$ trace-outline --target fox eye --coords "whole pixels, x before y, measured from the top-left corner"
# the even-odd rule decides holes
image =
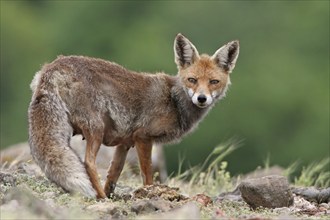
[[[210,80],[210,84],[217,84],[221,81],[218,80]]]
[[[188,81],[193,84],[196,84],[197,83],[197,79],[193,78],[188,78]]]

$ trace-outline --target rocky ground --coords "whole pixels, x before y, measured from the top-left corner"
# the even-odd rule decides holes
[[[224,189],[218,189],[219,193],[211,194],[207,186],[202,188],[192,186],[187,183],[171,178],[162,185],[141,187],[141,177],[129,169],[125,169],[118,183],[115,194],[111,198],[102,200],[88,199],[81,196],[68,194],[47,179],[32,160],[13,160],[9,162],[2,160],[0,166],[0,219],[136,219],[330,219],[330,189],[300,188],[290,185],[285,177],[277,175],[269,175],[265,177],[247,178],[239,183],[233,191],[220,193]]]

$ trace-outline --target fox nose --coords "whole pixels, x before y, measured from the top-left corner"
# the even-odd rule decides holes
[[[204,95],[199,95],[197,98],[198,102],[202,104],[206,102],[207,101],[207,97]]]

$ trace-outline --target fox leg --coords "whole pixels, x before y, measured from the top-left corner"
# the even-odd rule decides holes
[[[150,138],[146,137],[143,130],[139,130],[134,134],[135,146],[137,151],[143,182],[144,185],[151,185],[153,184],[152,173],[152,162],[151,158],[152,148],[152,141]]]
[[[87,144],[85,156],[85,165],[87,173],[90,178],[93,188],[96,190],[97,194],[97,198],[106,198],[105,192],[103,190],[101,186],[97,170],[96,163],[96,157],[101,145],[102,141],[102,136],[98,135],[93,136],[93,135],[88,134],[84,134],[85,139],[86,137]]]
[[[152,173],[152,164],[151,157],[152,147],[152,143],[142,142],[137,142],[136,145],[137,152],[138,154],[141,172],[142,177],[144,186],[145,185],[151,185],[153,184]]]
[[[108,171],[107,179],[104,187],[105,195],[109,197],[111,193],[113,193],[115,189],[117,181],[121,173],[124,166],[128,151],[130,148],[130,146],[122,145],[121,145],[116,146],[116,147],[110,167]]]

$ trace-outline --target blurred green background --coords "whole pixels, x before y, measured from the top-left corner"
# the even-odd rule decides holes
[[[178,154],[186,158],[185,167],[201,163],[216,145],[233,137],[243,141],[242,146],[228,157],[230,171],[234,173],[244,173],[254,169],[263,163],[268,154],[272,164],[286,166],[299,159],[303,164],[329,157],[329,1],[138,1],[1,1],[1,150],[9,145],[27,140],[27,110],[31,95],[29,86],[34,74],[45,62],[51,62],[59,54],[67,55],[72,54],[93,56],[114,61],[130,69],[141,71],[164,71],[171,74],[176,74],[173,51],[173,43],[175,35],[180,32],[189,38],[201,53],[213,54],[218,48],[230,40],[240,39],[241,51],[236,67],[232,75],[232,85],[225,99],[220,102],[200,125],[198,130],[178,144],[167,147],[166,152],[169,170],[173,172],[178,166]]]

